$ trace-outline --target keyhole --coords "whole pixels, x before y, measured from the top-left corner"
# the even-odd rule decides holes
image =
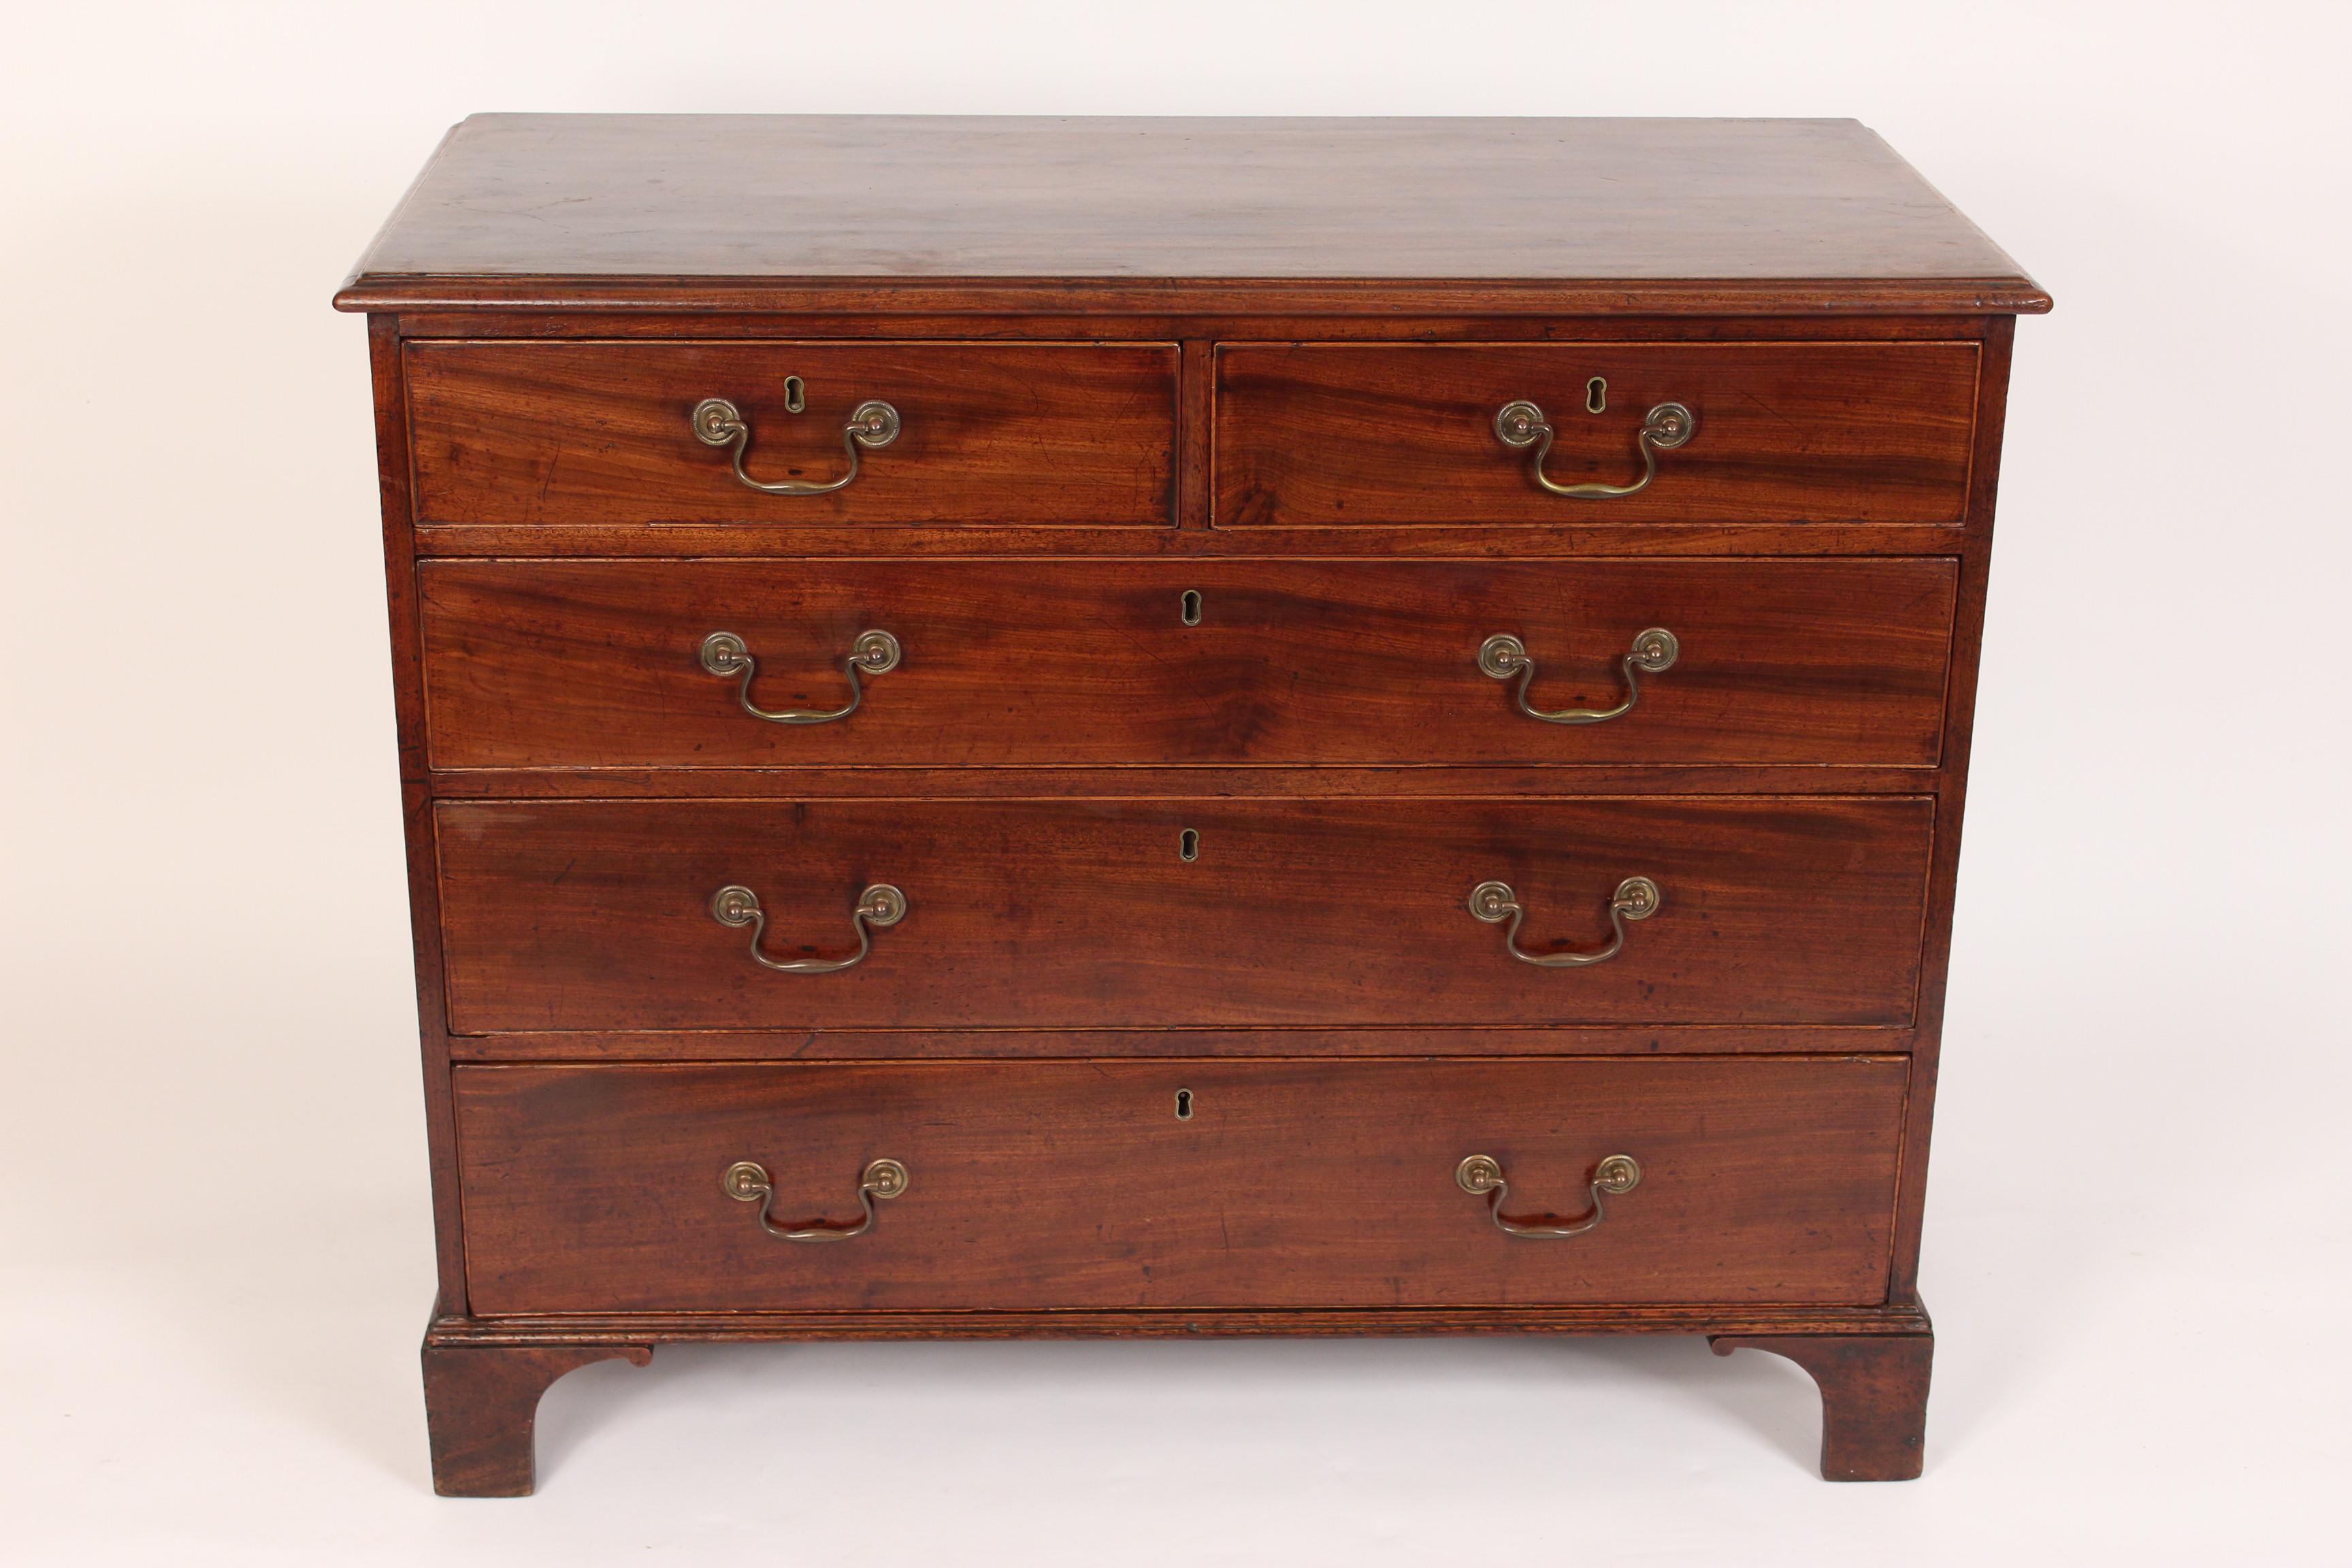
[[[1201,594],[1194,590],[1185,590],[1180,597],[1180,617],[1183,626],[1195,626],[1201,623],[1202,611],[1202,599]]]
[[[1196,830],[1186,828],[1180,833],[1180,858],[1188,863],[1196,861],[1199,850],[1200,836]]]
[[[1605,411],[1607,385],[1605,378],[1595,376],[1588,382],[1586,389],[1586,408],[1589,413],[1599,414]]]
[[[1190,1121],[1193,1114],[1193,1093],[1188,1089],[1180,1089],[1175,1094],[1175,1117],[1181,1121]]]
[[[787,377],[784,383],[784,401],[787,411],[793,414],[803,412],[805,405],[804,384],[801,377],[794,375]]]

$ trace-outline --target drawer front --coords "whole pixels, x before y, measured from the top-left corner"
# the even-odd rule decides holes
[[[1897,1059],[1843,1058],[1304,1064],[1276,1062],[458,1068],[455,1074],[470,1310],[478,1314],[720,1310],[1364,1307],[1609,1303],[1870,1303],[1884,1300],[1906,1068]],[[1456,1172],[1469,1155],[1488,1155],[1504,1175],[1504,1217],[1562,1227],[1592,1216],[1591,1184],[1604,1159],[1631,1155],[1640,1175],[1582,1235],[1544,1239],[1506,1236]],[[879,1159],[904,1168],[904,1190],[874,1201],[871,1229],[827,1246],[782,1239],[762,1228],[861,1223],[860,1176]],[[733,1197],[721,1181],[741,1161],[758,1165],[769,1193]]]
[[[1956,524],[1965,520],[1979,356],[1973,343],[1893,343],[1220,346],[1217,363],[1215,522],[1220,526],[1426,525],[1844,522]],[[1557,485],[1625,488],[1644,475],[1643,427],[1652,409],[1679,404],[1693,420],[1681,445],[1653,444],[1656,477],[1634,494],[1563,497],[1535,481],[1536,445],[1510,446],[1497,434],[1497,414],[1517,402],[1536,405],[1555,434],[1541,468]]]
[[[858,1027],[1156,1027],[1278,1025],[1832,1024],[1904,1026],[1912,1016],[1934,811],[1926,797],[1747,797],[1409,800],[444,802],[436,808],[449,1017],[456,1032]],[[1472,915],[1473,889],[1507,883],[1522,912],[1517,931]],[[899,889],[908,909],[897,924],[852,915],[869,888]],[[1639,920],[1612,910],[1631,878],[1654,881],[1662,907]],[[1622,931],[1616,956],[1580,967],[1519,963],[1506,942],[1539,957],[1601,950]],[[838,962],[869,944],[863,962],[828,973],[775,973],[754,960],[755,938],[771,963]],[[744,888],[760,910],[757,933],[743,899],[730,901],[736,926],[715,918],[712,900],[724,888]]]
[[[448,342],[411,344],[405,354],[417,519],[445,524],[729,522],[819,526],[870,523],[1170,525],[1171,519],[1177,353],[1173,345]],[[771,494],[746,486],[735,467],[761,484],[829,484],[849,471],[845,427],[869,401],[889,405],[896,432],[883,446],[858,445],[856,478],[823,494]],[[711,398],[729,403],[746,435],[737,446],[712,446],[697,435],[696,410]]]
[[[1958,577],[1949,559],[1370,563],[1055,561],[914,563],[577,561],[427,562],[420,570],[433,764],[440,768],[1628,763],[1932,765],[1937,758]],[[844,667],[860,635],[878,628],[899,645],[897,667],[862,679],[858,708],[837,721],[788,724],[749,712],[837,712],[855,694]],[[1482,669],[1480,649],[1498,636],[1517,638],[1535,673],[1523,683]],[[1626,668],[1636,638],[1658,626],[1677,644],[1665,669]],[[705,642],[722,632],[739,639],[753,676],[703,662]],[[1528,713],[1602,713],[1633,701],[1602,722],[1545,721]]]

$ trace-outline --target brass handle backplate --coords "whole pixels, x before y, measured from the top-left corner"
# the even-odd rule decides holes
[[[876,1223],[876,1199],[892,1199],[906,1192],[910,1180],[907,1166],[892,1159],[877,1159],[863,1171],[857,1191],[864,1215],[856,1222],[837,1223],[818,1219],[780,1226],[770,1214],[774,1190],[766,1168],[756,1163],[743,1160],[730,1166],[722,1177],[722,1189],[731,1199],[760,1204],[760,1222],[769,1235],[794,1242],[826,1242],[845,1240],[866,1234]]]
[[[703,669],[721,679],[740,678],[736,693],[742,711],[766,721],[789,725],[814,724],[845,719],[857,710],[862,702],[861,675],[883,675],[898,667],[903,653],[898,639],[887,631],[870,629],[858,633],[843,665],[850,685],[850,700],[839,709],[766,710],[753,703],[751,689],[758,668],[744,639],[733,632],[715,631],[704,638],[698,654]]]
[[[1530,468],[1535,481],[1549,493],[1576,499],[1608,499],[1634,495],[1648,487],[1656,475],[1656,453],[1677,448],[1689,441],[1696,432],[1696,416],[1687,405],[1678,402],[1661,403],[1650,408],[1635,438],[1643,467],[1642,477],[1628,485],[1589,483],[1563,485],[1553,480],[1544,471],[1544,462],[1555,439],[1556,430],[1538,404],[1517,399],[1499,409],[1493,424],[1497,437],[1505,446],[1516,449],[1534,447]]]
[[[792,973],[827,973],[846,970],[865,961],[871,949],[868,928],[888,928],[904,919],[909,907],[905,894],[894,885],[876,884],[864,888],[852,910],[852,919],[857,940],[857,952],[844,959],[781,961],[770,958],[761,949],[765,916],[755,893],[746,887],[732,885],[721,888],[710,900],[709,910],[718,923],[735,929],[751,927],[751,955],[762,966],[774,972]]]
[[[695,405],[689,418],[694,436],[708,446],[731,449],[733,473],[743,485],[766,494],[799,496],[821,495],[843,489],[859,476],[861,448],[877,449],[889,446],[899,435],[903,425],[894,405],[879,400],[864,401],[855,408],[841,433],[849,465],[841,476],[828,482],[782,481],[763,482],[750,477],[743,465],[751,436],[750,426],[735,405],[723,398],[706,398]]]
[[[1679,654],[1679,640],[1665,627],[1651,627],[1638,634],[1620,663],[1626,694],[1615,706],[1600,710],[1540,710],[1528,703],[1528,689],[1536,666],[1520,638],[1505,633],[1490,637],[1480,647],[1477,657],[1478,668],[1494,679],[1517,681],[1516,702],[1522,714],[1548,722],[1570,725],[1592,723],[1615,719],[1632,710],[1640,698],[1639,674],[1666,671],[1675,663]]]
[[[1533,1238],[1562,1238],[1586,1234],[1600,1226],[1605,1217],[1602,1197],[1625,1194],[1635,1189],[1642,1178],[1641,1167],[1632,1155],[1618,1153],[1601,1160],[1589,1184],[1591,1212],[1579,1220],[1547,1215],[1515,1219],[1501,1212],[1509,1190],[1499,1161],[1484,1153],[1466,1156],[1458,1165],[1454,1176],[1460,1188],[1474,1195],[1488,1195],[1490,1215],[1496,1226],[1508,1236]]]
[[[1524,963],[1546,968],[1580,967],[1601,963],[1617,956],[1626,942],[1625,921],[1646,920],[1662,907],[1663,892],[1651,878],[1635,876],[1621,881],[1609,905],[1613,934],[1607,947],[1588,952],[1570,951],[1538,954],[1523,951],[1516,941],[1526,911],[1510,885],[1498,881],[1481,882],[1473,890],[1466,904],[1470,913],[1486,923],[1507,922],[1505,945],[1511,955]]]

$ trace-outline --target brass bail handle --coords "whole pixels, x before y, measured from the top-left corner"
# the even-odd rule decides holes
[[[857,711],[862,703],[861,674],[872,676],[887,673],[898,666],[903,653],[898,640],[887,631],[870,629],[858,633],[842,664],[851,689],[848,703],[837,709],[767,710],[758,706],[751,696],[758,665],[744,638],[730,631],[713,631],[701,643],[698,656],[702,668],[715,677],[738,679],[737,700],[743,711],[764,721],[787,725],[804,725],[839,721]]]
[[[1624,948],[1627,921],[1644,921],[1662,908],[1663,893],[1655,881],[1639,875],[1621,880],[1609,903],[1613,935],[1606,947],[1590,952],[1565,951],[1534,954],[1520,948],[1517,940],[1526,911],[1513,889],[1507,883],[1490,880],[1477,884],[1469,896],[1466,906],[1475,918],[1488,924],[1507,922],[1506,949],[1516,959],[1538,967],[1559,968],[1590,966],[1614,958]]]
[[[1493,422],[1497,439],[1513,449],[1534,448],[1529,468],[1536,482],[1549,493],[1574,499],[1610,499],[1634,495],[1649,486],[1657,473],[1656,453],[1683,447],[1695,436],[1696,420],[1689,406],[1678,402],[1664,402],[1650,408],[1635,437],[1643,469],[1639,479],[1625,486],[1594,483],[1562,485],[1549,479],[1543,467],[1557,433],[1541,407],[1530,401],[1515,400],[1499,409]]]
[[[1679,643],[1674,633],[1664,627],[1650,627],[1639,633],[1620,662],[1626,696],[1610,709],[1544,710],[1531,706],[1528,690],[1536,667],[1521,638],[1503,633],[1486,638],[1476,653],[1480,671],[1497,680],[1517,680],[1516,703],[1520,712],[1542,721],[1568,725],[1588,724],[1616,719],[1633,710],[1641,694],[1638,676],[1670,669],[1679,658]]]
[[[833,1222],[819,1218],[779,1226],[771,1214],[774,1188],[767,1170],[756,1162],[742,1161],[730,1165],[722,1176],[722,1189],[730,1198],[760,1205],[760,1225],[771,1236],[793,1242],[828,1242],[848,1240],[871,1231],[877,1217],[876,1199],[893,1199],[907,1191],[910,1178],[907,1167],[897,1160],[877,1159],[864,1168],[857,1189],[863,1215],[856,1222]]]
[[[1589,1184],[1590,1212],[1581,1218],[1573,1220],[1549,1215],[1514,1218],[1501,1212],[1509,1191],[1501,1164],[1492,1156],[1477,1153],[1466,1157],[1458,1165],[1454,1175],[1458,1185],[1472,1195],[1488,1195],[1488,1212],[1496,1226],[1508,1236],[1530,1238],[1563,1238],[1585,1234],[1598,1227],[1605,1218],[1603,1195],[1617,1196],[1632,1192],[1642,1182],[1642,1170],[1633,1155],[1619,1153],[1605,1157],[1597,1165]]]
[[[796,496],[821,495],[842,489],[859,477],[861,448],[878,449],[889,446],[899,435],[903,425],[898,410],[889,403],[872,399],[857,405],[841,432],[848,459],[847,470],[833,481],[818,483],[788,480],[764,483],[748,475],[743,463],[751,437],[751,427],[734,403],[713,397],[698,402],[690,415],[690,426],[696,437],[708,446],[731,449],[733,474],[743,485],[765,494]]]
[[[756,894],[747,887],[733,884],[722,888],[711,898],[709,910],[719,924],[732,929],[751,928],[750,953],[761,966],[777,973],[808,974],[837,973],[862,963],[871,951],[869,928],[888,928],[903,920],[909,910],[907,897],[897,886],[874,883],[862,890],[850,912],[858,947],[851,956],[837,960],[776,961],[762,952],[765,916]]]

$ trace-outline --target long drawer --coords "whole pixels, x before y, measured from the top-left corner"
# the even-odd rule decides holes
[[[1221,345],[1217,362],[1215,523],[1222,527],[1395,524],[1456,526],[1833,521],[1956,525],[1967,515],[1979,354],[1971,342],[1407,344]]]
[[[420,569],[431,759],[440,768],[1627,763],[1931,765],[1937,760],[1958,578],[1952,560],[1885,558],[1376,563],[1248,560],[944,562],[430,561]],[[895,657],[848,669],[861,637],[887,636]],[[842,713],[827,721],[782,722],[786,714]]]
[[[1177,351],[1172,344],[437,342],[412,344],[405,353],[416,518],[425,524],[757,522],[767,524],[1171,524]]]
[[[435,808],[449,1020],[456,1032],[846,1027],[1029,1027],[1782,1023],[1903,1026],[1913,1016],[1934,807],[1927,797],[1645,797],[1356,800],[1351,799],[443,802]],[[772,964],[833,965],[825,972],[779,972]]]
[[[1899,1059],[1842,1058],[1374,1063],[1061,1063],[832,1066],[459,1068],[455,1074],[470,1308],[478,1314],[695,1310],[1388,1306],[1628,1302],[1871,1303],[1884,1295],[1906,1068]],[[1496,1215],[1514,1226],[1584,1231],[1558,1237],[1505,1234]],[[823,1245],[770,1232],[833,1231]]]

